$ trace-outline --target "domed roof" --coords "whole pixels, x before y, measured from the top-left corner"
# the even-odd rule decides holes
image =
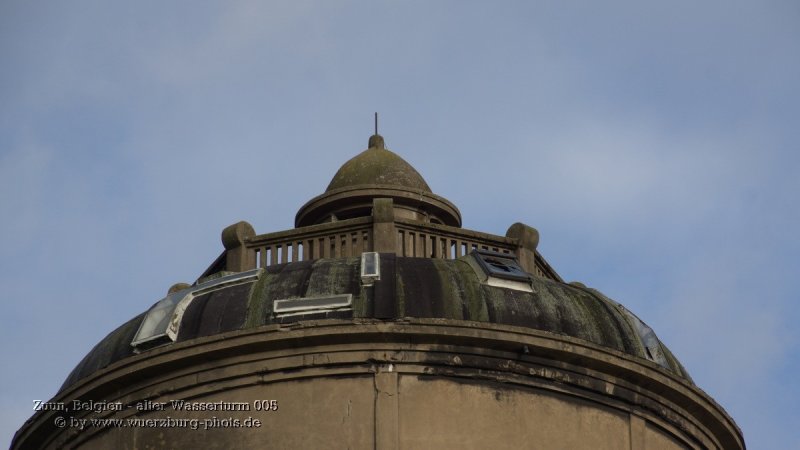
[[[392,199],[396,213],[402,218],[457,227],[461,227],[461,216],[457,207],[445,198],[434,194],[419,172],[401,157],[385,148],[383,136],[374,133],[369,139],[369,148],[344,163],[336,173],[324,193],[313,198],[301,207],[295,217],[295,227],[302,227],[334,220],[343,220],[371,215],[373,199]]]
[[[415,189],[431,194],[431,189],[423,178],[409,163],[393,152],[384,148],[384,139],[378,134],[369,137],[369,148],[343,164],[331,181],[326,190],[328,192],[339,189],[362,185],[375,185],[392,186]]]
[[[198,292],[184,310],[173,341],[179,342],[274,324],[287,324],[312,320],[388,320],[402,321],[408,318],[443,319],[515,326],[573,337],[640,358],[691,383],[691,378],[679,362],[658,339],[650,328],[624,307],[596,291],[577,284],[569,284],[532,276],[528,292],[483,283],[471,264],[469,255],[456,260],[402,257],[391,254],[380,254],[381,275],[371,295],[381,299],[382,310],[372,305],[375,300],[366,295],[361,280],[361,261],[358,257],[302,261],[275,265],[259,270],[248,282],[208,292],[211,281],[191,288]],[[111,333],[80,362],[62,386],[63,390],[109,365],[135,355],[138,350],[131,346],[147,314],[140,314]],[[282,314],[275,310],[280,302],[295,301],[323,302],[344,298],[349,299],[349,307]],[[147,312],[157,310],[162,300]]]

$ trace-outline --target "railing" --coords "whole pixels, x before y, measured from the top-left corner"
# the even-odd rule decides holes
[[[396,254],[400,256],[450,259],[455,259],[465,255],[476,249],[488,250],[502,253],[511,254],[515,253],[517,244],[515,239],[488,234],[449,226],[397,219],[395,223],[397,234],[397,241]]]
[[[557,281],[563,282],[563,279],[561,277],[544,258],[537,250],[535,253],[535,261],[534,274],[539,276]]]
[[[355,256],[360,256],[362,252],[370,251],[372,246],[372,217],[363,217],[354,219],[309,226],[290,230],[253,236],[245,242],[246,247],[256,254],[256,267],[265,267],[276,264],[326,258],[335,258]]]
[[[375,223],[371,216],[309,226],[277,232],[258,235],[241,235],[239,247],[230,247],[202,274],[201,278],[222,271],[235,271],[266,267],[278,264],[327,258],[338,258],[360,256],[362,252],[375,251],[395,252],[398,256],[449,259],[459,258],[476,249],[487,250],[514,255],[522,259],[518,252],[531,251],[520,248],[517,239],[443,225],[396,218],[390,224],[390,233],[379,242],[375,242],[378,225],[388,225]],[[560,277],[536,250],[527,270],[539,276],[561,281]],[[392,234],[397,237],[395,243],[391,238]]]
[[[485,250],[508,254],[516,254],[518,246],[517,239],[442,225],[416,222],[408,220],[396,219],[395,223],[397,234],[396,254],[400,256],[451,259],[455,259],[465,255],[476,249]],[[534,274],[543,277],[559,281],[564,281],[536,250]]]

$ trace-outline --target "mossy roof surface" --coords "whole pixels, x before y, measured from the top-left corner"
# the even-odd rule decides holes
[[[396,154],[389,150],[381,148],[370,148],[344,163],[334,176],[326,190],[326,192],[338,189],[362,185],[381,185],[410,188],[431,193],[431,189],[419,173],[407,162]]]
[[[646,359],[646,351],[642,340],[624,307],[593,290],[537,277],[532,280],[533,293],[483,284],[471,266],[463,260],[449,260],[397,257],[393,254],[381,254],[381,280],[375,283],[373,301],[360,281],[360,257],[323,259],[274,265],[264,269],[257,281],[223,289],[196,297],[185,311],[177,341],[184,341],[225,332],[271,324],[331,318],[379,318],[389,320],[407,317],[436,318],[504,324],[523,327],[570,336]],[[81,361],[64,383],[62,389],[111,364],[134,354],[130,344],[145,314],[141,314],[112,332]],[[352,294],[352,307],[347,309],[280,316],[273,312],[273,300],[340,295]],[[685,370],[664,345],[659,342],[666,356],[666,369],[691,381]]]

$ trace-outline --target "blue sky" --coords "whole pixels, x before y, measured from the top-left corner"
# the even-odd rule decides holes
[[[516,220],[536,227],[541,233],[540,250],[565,279],[583,281],[627,306],[653,327],[695,378],[738,422],[750,448],[800,448],[798,400],[800,393],[798,274],[800,270],[800,156],[800,5],[791,1],[544,1],[540,2],[386,1],[50,2],[0,2],[0,223],[1,347],[6,366],[0,375],[0,435],[7,441],[31,413],[33,399],[50,399],[73,367],[108,332],[160,299],[174,282],[194,280],[222,249],[218,234],[228,224],[247,219],[261,233],[291,228],[298,207],[324,190],[339,165],[365,148],[376,110],[388,146],[418,168],[434,191],[460,207],[466,228],[501,234]]]

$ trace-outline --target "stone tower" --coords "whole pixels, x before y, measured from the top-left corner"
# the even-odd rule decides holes
[[[233,224],[222,231],[223,252],[193,284],[174,284],[162,300],[110,333],[74,369],[56,396],[24,424],[11,443],[14,449],[64,448],[117,449],[175,448],[440,449],[458,448],[627,449],[744,449],[742,433],[724,410],[693,383],[685,369],[642,320],[620,304],[579,283],[565,283],[537,250],[538,231],[518,222],[501,236],[461,228],[461,213],[450,201],[433,193],[421,175],[398,155],[386,149],[383,138],[376,134],[369,138],[369,148],[345,163],[336,173],[325,192],[300,207],[293,229],[258,235],[246,221]]]

